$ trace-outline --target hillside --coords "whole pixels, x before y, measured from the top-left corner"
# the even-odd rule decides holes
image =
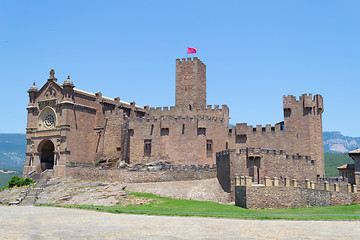
[[[360,147],[360,137],[350,137],[342,135],[340,132],[336,131],[332,132],[324,132],[323,135],[324,148],[324,152],[332,152],[341,153],[348,152]]]
[[[338,176],[338,172],[337,167],[341,166],[348,163],[354,163],[347,153],[324,153],[325,163],[325,176],[328,177],[336,177]]]
[[[25,160],[26,142],[25,134],[0,134],[0,170],[4,170],[17,171],[14,173],[6,173],[0,172],[0,189],[7,184],[8,181],[14,176],[22,176],[22,168],[24,164]]]
[[[0,134],[0,169],[5,170],[17,170],[15,171],[21,170],[25,161],[26,141],[25,134]]]

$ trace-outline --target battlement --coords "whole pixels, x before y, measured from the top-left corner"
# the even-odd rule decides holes
[[[207,164],[201,165],[203,164],[195,165],[196,164],[188,165],[181,165],[167,164],[161,163],[159,164],[155,163],[151,163],[149,164],[137,164],[132,167],[127,171],[167,171],[186,172],[207,171],[212,171],[216,172],[217,168],[216,163],[211,166],[209,165],[211,164]]]
[[[164,122],[168,122],[172,121],[177,123],[180,122],[187,122],[198,121],[198,120],[202,121],[215,122],[219,122],[223,123],[225,119],[223,118],[205,115],[183,115],[185,116],[179,115],[175,116],[171,115],[163,115],[159,116],[154,116],[140,117],[136,117],[131,120],[141,123],[146,122],[155,122],[159,121]]]
[[[261,125],[256,125],[256,127],[254,127],[251,125],[247,125],[247,123],[236,123],[236,126],[233,126],[232,129],[231,134],[242,135],[246,135],[251,133],[256,134],[272,133],[279,132],[284,130],[284,124],[285,123],[281,122],[274,125],[266,124],[265,126]]]
[[[223,104],[221,109],[218,104],[213,106],[211,105],[207,105],[206,108],[197,108],[190,110],[185,110],[182,108],[181,108],[174,106],[154,107],[150,107],[149,110],[149,114],[157,113],[161,113],[168,114],[172,112],[186,112],[190,113],[194,112],[195,114],[199,112],[213,112],[224,111],[228,112],[229,110],[228,106]]]
[[[297,105],[302,104],[304,108],[317,108],[317,109],[322,111],[323,109],[323,98],[321,95],[317,94],[313,97],[312,94],[303,94],[303,95],[298,98],[300,99],[298,99],[294,96],[293,95],[283,96],[283,108],[286,109],[290,109],[295,105]]]
[[[148,112],[149,117],[154,117],[161,118],[159,117],[181,118],[186,118],[186,116],[192,116],[197,118],[197,116],[202,116],[215,117],[219,119],[223,119],[224,121],[228,121],[229,114],[229,110],[227,106],[228,105],[222,105],[222,109],[217,105],[213,106],[209,105],[205,108],[198,108],[190,110],[179,107],[173,106],[160,108],[162,107],[150,108]]]
[[[299,155],[292,155],[286,154],[286,151],[281,149],[268,149],[264,148],[248,147],[250,148],[230,149],[224,150],[216,153],[216,156],[221,156],[228,155],[232,153],[234,153],[237,155],[247,155],[247,157],[263,157],[267,155],[270,156],[284,156],[286,159],[291,160],[306,160],[304,161],[311,163],[309,164],[315,165],[316,161],[311,159],[311,156]]]
[[[189,58],[183,58],[180,60],[181,59],[176,59],[176,64],[178,65],[185,64],[198,63],[202,64],[204,67],[205,65],[201,60],[196,57],[190,58],[192,57],[187,57]]]

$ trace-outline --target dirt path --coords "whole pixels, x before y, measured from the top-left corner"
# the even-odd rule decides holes
[[[193,239],[316,239],[358,239],[360,235],[360,221],[292,221],[246,220],[188,217],[147,216],[143,215],[119,214],[113,214],[86,210],[31,206],[27,207],[12,206],[14,207],[0,207],[0,239]]]

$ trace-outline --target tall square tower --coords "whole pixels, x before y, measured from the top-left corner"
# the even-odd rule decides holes
[[[176,83],[175,106],[191,110],[194,109],[202,109],[206,107],[206,65],[200,61],[197,57],[192,58],[194,59],[188,58],[187,61],[184,57],[182,60],[178,59],[176,61]]]

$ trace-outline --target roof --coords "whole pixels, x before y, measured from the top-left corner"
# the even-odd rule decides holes
[[[74,87],[74,91],[81,94],[90,96],[95,97],[95,95],[96,94],[92,93],[82,90],[75,88]],[[102,96],[102,98],[107,100],[115,102],[114,101],[114,99],[108,97]],[[130,103],[120,100],[120,103],[123,104],[130,106]],[[141,109],[142,109],[144,108],[136,105],[134,106]]]
[[[348,153],[349,155],[354,154],[360,154],[360,149],[356,149],[356,150],[351,151]]]
[[[93,93],[92,93],[82,90],[75,88],[74,87],[74,92],[79,93],[77,94],[85,95],[93,97],[95,97],[97,96]],[[109,101],[113,103],[115,103],[115,100],[112,98],[107,97],[103,96],[102,95],[102,99]],[[52,78],[52,79],[55,84],[61,88],[63,88],[63,84],[58,83],[56,78]],[[127,102],[120,100],[120,102],[121,104],[130,106],[131,104]],[[134,106],[138,109],[136,110],[144,110],[144,108],[137,105]],[[48,84],[48,82],[44,84],[40,91]],[[70,80],[72,84],[72,82],[69,78],[68,80]],[[64,84],[66,81],[65,79],[65,81]],[[32,87],[34,87],[33,85]]]
[[[343,169],[355,169],[355,168],[354,164],[345,164],[339,167],[337,167],[338,170]]]

